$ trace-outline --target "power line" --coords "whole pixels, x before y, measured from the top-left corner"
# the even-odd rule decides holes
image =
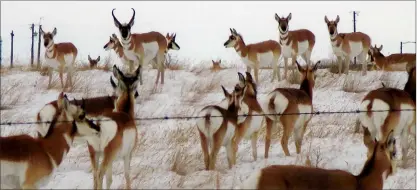
[[[296,115],[312,115],[333,114],[356,114],[366,112],[370,113],[377,112],[392,112],[413,111],[417,111],[414,109],[404,109],[398,110],[392,109],[390,110],[373,110],[369,111],[365,110],[343,111],[324,111],[322,112],[318,111],[314,112],[294,113],[271,114],[247,114],[237,115],[237,117],[246,117],[251,116],[255,117],[274,116]],[[136,120],[143,120],[141,121],[148,120],[188,120],[193,119],[206,118],[206,116],[166,116],[164,117],[152,117],[142,118],[138,117],[133,119]],[[49,124],[52,122],[50,121],[46,121],[40,122],[34,121],[36,122],[4,122],[0,123],[0,126],[9,125],[9,126],[14,125],[20,125],[41,124]],[[113,121],[110,119],[90,119],[90,121]],[[62,122],[60,123],[69,122],[74,122],[72,121],[57,121],[57,123]],[[210,116],[211,118],[222,117],[224,116]]]

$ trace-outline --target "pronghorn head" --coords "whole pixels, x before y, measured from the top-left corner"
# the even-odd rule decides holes
[[[54,30],[51,32],[47,32],[45,33],[41,27],[40,29],[40,35],[44,36],[43,37],[44,43],[44,47],[47,48],[48,48],[54,44],[54,40],[53,39],[54,37],[57,33],[57,29],[55,27]]]
[[[132,7],[131,9],[133,10],[133,15],[131,19],[128,23],[121,24],[117,19],[114,14],[115,7],[112,11],[112,14],[114,21],[115,26],[118,28],[120,33],[123,40],[128,40],[128,39],[130,36],[131,32],[131,28],[132,28],[134,24],[135,15],[135,11]]]
[[[117,87],[117,91],[118,89],[120,96],[121,94],[121,92],[126,92],[130,95],[135,95],[131,92],[136,91],[137,85],[139,81],[139,74],[141,71],[141,66],[139,65],[136,71],[132,74],[124,74],[118,69],[116,65],[114,65],[113,68],[113,74],[116,78],[118,80]]]
[[[117,46],[121,46],[120,42],[116,35],[117,34],[112,34],[112,37],[111,35],[109,41],[105,44],[103,48],[107,51],[111,49],[116,49]]]
[[[234,102],[234,98],[233,94],[229,93],[226,88],[222,85],[221,86],[225,97],[219,104],[220,106],[226,109],[230,107]]]
[[[97,59],[91,59],[90,55],[88,55],[88,60],[90,64],[90,68],[92,68],[96,66],[97,66],[97,65],[100,60],[100,56],[99,55]]]
[[[234,104],[238,111],[238,115],[246,115],[249,113],[249,109],[248,105],[244,103],[244,98],[246,95],[246,88],[251,85],[247,84],[248,81],[247,81],[242,73],[238,72],[239,81],[235,86],[234,93],[233,91],[234,99]],[[238,119],[238,123],[242,123],[246,118],[246,117],[239,116]]]
[[[220,65],[221,63],[221,59],[220,59],[217,61],[212,60],[212,69],[213,71],[217,71],[221,69]]]
[[[240,34],[238,34],[236,30],[231,28],[230,29],[231,34],[228,39],[224,44],[224,45],[226,48],[235,47],[242,38]]]
[[[371,57],[371,61],[373,58],[374,60],[376,56],[377,58],[382,56],[383,57],[385,56],[381,53],[383,46],[384,45],[380,45],[380,47],[377,47],[376,43],[373,48],[371,45],[369,50]]]
[[[119,96],[117,94],[118,90],[117,92],[117,86],[112,78],[112,76],[110,76],[110,81],[112,88],[113,86],[114,93],[113,91],[113,96]],[[138,94],[137,89],[134,95],[135,100],[138,96]]]
[[[180,46],[176,43],[175,38],[176,40],[176,34],[171,34],[170,36],[168,32],[166,35],[166,39],[168,44],[167,48],[170,49],[176,50],[180,50]]]
[[[291,20],[292,16],[291,12],[287,17],[281,16],[283,17],[279,17],[277,13],[275,13],[275,19],[278,23],[278,28],[281,33],[284,33],[288,32],[289,28],[289,21]]]
[[[318,65],[322,62],[320,61],[316,62],[316,64],[312,67],[307,66],[307,68],[306,69],[299,65],[298,61],[295,61],[299,72],[301,73],[301,81],[308,81],[311,88],[314,88],[315,81],[316,75],[315,77],[315,72],[318,68]]]
[[[329,21],[326,15],[325,17],[325,21],[327,25],[327,26],[330,36],[333,36],[337,34],[337,25],[340,19],[338,14],[335,21]]]

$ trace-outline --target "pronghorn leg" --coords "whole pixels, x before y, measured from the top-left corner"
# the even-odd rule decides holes
[[[342,69],[343,65],[342,58],[341,56],[337,56],[337,60],[336,61],[338,66],[338,70],[339,72],[338,71],[339,77],[342,73]]]
[[[276,122],[271,120],[270,118],[266,117],[265,116],[266,124],[266,132],[265,143],[265,147],[264,158],[268,158],[269,154],[270,143],[271,141],[271,136],[272,126],[275,126],[276,124]]]
[[[253,157],[256,162],[257,159],[257,145],[256,147],[258,136],[258,131],[257,131],[253,133],[251,137],[252,153]]]
[[[107,169],[106,174],[106,189],[110,189],[110,187],[112,183],[112,165],[111,163]]]
[[[251,73],[251,67],[247,66],[247,67],[246,71],[250,73]]]
[[[301,153],[301,149],[304,135],[307,127],[308,121],[303,125],[297,126],[295,126],[294,134],[293,132],[293,134],[295,142],[296,150],[297,154],[299,154]]]
[[[157,56],[157,64],[158,64],[160,68],[158,69],[160,70],[161,84],[164,84],[164,80],[165,68],[164,62],[165,54],[163,53],[158,55]]]
[[[294,117],[289,116],[285,116],[283,119],[285,120],[282,122],[283,126],[283,135],[281,139],[281,145],[284,152],[286,156],[290,156],[290,154],[288,148],[288,140],[292,132],[293,132],[294,126],[293,122],[296,120],[292,118]]]
[[[311,59],[310,61],[311,57],[311,49],[310,51],[309,49],[305,51],[303,55],[304,56],[302,56],[306,63],[308,67],[311,67]]]
[[[258,85],[259,83],[258,76],[259,70],[258,66],[255,66],[254,71],[255,80]]]
[[[349,70],[351,58],[350,56],[346,56],[345,65],[346,71],[345,69],[345,74],[348,75],[349,74]]]
[[[403,129],[401,136],[401,141],[402,155],[402,159],[403,165],[405,165],[407,160],[407,155],[409,147],[408,138],[408,132],[407,128],[409,127],[407,127]]]
[[[367,64],[368,64],[366,60],[366,58],[368,50],[365,51],[364,49],[359,55],[357,59],[361,64],[362,62],[362,76],[366,75],[367,69]]]
[[[24,183],[21,188],[24,189],[32,189],[30,190],[36,189],[35,185],[27,183]]]
[[[63,68],[61,67],[59,67],[59,76],[61,84],[61,85],[63,89],[67,87],[65,85],[64,87],[63,78]]]
[[[197,131],[199,131],[201,144],[202,150],[203,152],[204,162],[206,170],[209,170],[209,151],[208,146],[207,139],[203,133],[199,130]]]
[[[126,189],[131,189],[130,171],[130,167],[131,159],[132,157],[130,152],[129,154],[124,157],[124,171],[126,183]]]
[[[111,166],[112,168],[113,159],[114,155],[112,155],[112,152],[108,152],[110,151],[104,153],[104,157],[100,167],[99,169],[98,178],[98,183],[97,187],[98,189],[102,189],[104,175]],[[109,186],[112,184],[107,182],[107,185]],[[107,156],[106,153],[109,153]]]
[[[277,66],[276,67],[276,74],[279,82],[280,80],[281,82],[281,76],[280,72],[281,68],[280,70],[279,60],[279,56],[275,56],[277,57],[274,57],[273,65]]]
[[[230,170],[233,167],[234,163],[233,163],[235,155],[233,145],[234,141],[233,143],[234,140],[230,140],[232,141],[230,142],[226,145],[226,149],[228,164]]]
[[[288,58],[284,57],[284,77],[287,81],[288,64]]]
[[[90,156],[91,165],[93,176],[93,185],[94,189],[97,189],[98,175],[98,169],[99,157],[98,153],[94,150],[92,146],[88,145],[88,149]]]
[[[221,127],[217,132],[217,133],[213,135],[213,139],[215,139],[217,140],[213,140],[213,144],[211,148],[212,148],[209,161],[209,170],[215,170],[215,165],[217,157],[217,155],[222,145],[222,144],[227,127]]]
[[[51,87],[51,83],[53,71],[54,70],[50,67],[48,67],[48,71],[46,72],[48,72],[49,80],[48,85],[48,89],[52,88]]]
[[[292,57],[291,68],[292,74],[294,75],[297,69],[296,63],[295,63],[297,59],[297,55],[293,55]]]

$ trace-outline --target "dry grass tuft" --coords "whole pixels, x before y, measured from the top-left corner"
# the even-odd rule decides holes
[[[288,77],[287,81],[291,84],[301,84],[301,73],[296,69],[295,68],[294,72],[290,70],[288,72]]]
[[[173,157],[173,163],[172,161],[171,171],[177,173],[179,175],[184,176],[186,175],[186,171],[184,169],[186,165],[184,158],[180,155],[183,155],[183,151],[179,148],[177,148],[177,150]]]
[[[357,78],[357,75],[351,73],[346,76],[345,77],[342,89],[344,90],[342,91],[348,92],[359,93],[364,91],[364,89],[361,89],[360,80],[360,78]]]
[[[203,98],[209,93],[220,87],[220,82],[221,78],[216,76],[216,74],[211,77],[211,81],[209,78],[209,81],[203,80],[194,81],[191,85],[185,85],[182,87],[181,94],[181,98],[182,96],[184,102],[192,103],[196,103],[197,102]]]
[[[0,111],[1,110],[11,109],[11,107],[16,105],[19,101],[21,98],[21,93],[19,93],[19,89],[17,88],[19,85],[20,84],[16,83],[12,85],[5,89],[6,88],[1,88],[1,95],[0,93],[1,99]]]

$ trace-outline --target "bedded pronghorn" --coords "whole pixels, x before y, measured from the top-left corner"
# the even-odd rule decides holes
[[[73,43],[69,42],[54,43],[54,38],[57,34],[57,30],[55,27],[51,34],[51,32],[44,32],[41,27],[40,32],[43,37],[45,50],[45,60],[48,70],[49,80],[48,84],[48,88],[50,88],[52,77],[52,73],[54,70],[59,72],[60,81],[63,89],[69,84],[68,83],[69,81],[72,88],[73,86],[72,79],[72,75],[75,70],[75,60],[78,54],[78,50]],[[67,74],[67,78],[65,87],[63,83],[63,74],[66,70]]]
[[[145,66],[143,64],[148,64],[152,59],[156,58],[156,63],[158,71],[157,76],[156,85],[161,77],[161,84],[164,84],[164,78],[165,68],[164,63],[165,57],[165,53],[168,47],[168,43],[167,38],[160,33],[154,31],[146,33],[131,33],[131,27],[134,25],[135,11],[132,7],[133,15],[129,23],[121,24],[117,19],[114,14],[114,9],[112,10],[112,14],[114,21],[115,26],[118,28],[121,35],[121,43],[123,47],[124,53],[127,58],[134,61],[137,65]],[[172,39],[173,43],[171,49],[178,50],[181,48],[175,43],[175,34]],[[140,74],[140,84],[143,85],[142,75],[142,71]],[[133,70],[133,66],[131,62],[129,65],[131,73]]]
[[[313,90],[315,82],[315,75],[314,73],[317,69],[320,61],[310,68],[308,65],[306,69],[302,68],[296,60],[297,67],[302,76],[302,81],[299,89],[291,88],[277,88],[267,95],[266,103],[264,112],[268,114],[287,114],[289,115],[278,116],[270,115],[266,116],[271,119],[273,124],[266,127],[267,137],[266,135],[265,152],[267,158],[268,156],[271,130],[272,126],[276,126],[277,122],[281,123],[283,127],[283,135],[281,139],[281,146],[286,156],[290,156],[288,148],[288,140],[292,132],[294,137],[297,155],[301,152],[301,147],[304,134],[308,123],[313,116],[310,114],[294,114],[297,113],[312,113],[313,109],[312,98],[313,100]]]
[[[416,60],[416,54],[408,53],[396,54],[392,54],[388,56],[384,56],[381,52],[383,45],[382,45],[378,48],[375,43],[375,47],[370,47],[371,58],[375,63],[379,70],[390,71],[405,71],[409,64],[410,65],[415,64]]]
[[[259,83],[258,78],[258,71],[260,67],[267,67],[272,66],[273,70],[271,82],[277,77],[281,81],[279,63],[278,63],[281,53],[281,47],[278,42],[273,40],[269,40],[257,43],[251,44],[246,45],[243,38],[241,34],[237,33],[236,29],[230,29],[231,34],[228,39],[224,44],[225,48],[229,48],[233,47],[241,58],[244,63],[247,67],[246,71],[250,73],[252,68],[254,69],[254,75],[256,83]]]
[[[83,123],[88,122],[85,117],[85,113],[78,108],[78,106],[72,105],[64,95],[61,92],[57,100],[65,113],[74,122],[58,122],[56,117],[51,123],[46,136],[42,138],[34,138],[28,135],[20,135],[4,137],[0,137],[0,162],[2,183],[5,183],[6,177],[11,176],[18,179],[16,180],[18,188],[29,189],[33,189],[41,187],[47,182],[53,173],[64,159],[70,148],[75,136],[83,137],[88,136],[94,136],[99,133],[99,129],[93,126],[87,127]]]
[[[88,55],[88,59],[90,66],[90,68],[94,68],[97,67],[98,63],[100,61],[100,57],[99,55],[97,59],[91,59],[90,55]]]
[[[112,96],[103,96],[84,99],[85,105],[85,110],[88,117],[94,117],[99,115],[105,112],[112,112],[114,108],[114,103],[118,96],[117,95],[116,85],[110,77],[110,81],[114,91]],[[38,122],[37,127],[38,136],[45,136],[49,125],[44,122],[52,121],[54,117],[60,116],[62,112],[59,110],[62,110],[57,101],[57,100],[48,103],[44,106],[40,110],[37,115],[36,120]],[[72,104],[81,105],[81,100],[74,99],[69,102]],[[65,115],[62,116],[64,117],[60,117],[59,120],[66,120]],[[138,93],[136,90],[135,97],[136,99],[138,95]]]
[[[372,156],[367,159],[359,175],[354,175],[349,172],[341,170],[334,170],[293,165],[272,165],[255,172],[247,179],[243,183],[241,189],[256,189],[260,190],[265,189],[278,189],[282,190],[291,189],[318,189],[325,190],[342,189],[347,190],[370,189],[374,190],[383,189],[384,182],[387,178],[389,176],[394,174],[396,170],[395,157],[396,157],[395,140],[393,136],[393,132],[392,131],[386,141],[378,142],[372,152]]]
[[[275,12],[275,19],[278,23],[278,28],[280,35],[279,39],[279,43],[281,46],[281,53],[284,59],[284,76],[287,80],[288,62],[288,58],[292,59],[291,67],[295,66],[295,62],[296,58],[300,55],[308,65],[310,65],[310,61],[312,50],[315,44],[315,35],[309,30],[305,29],[301,29],[289,31],[289,22],[292,17],[291,12],[285,19],[284,15],[281,19]],[[294,72],[295,68],[293,71]]]
[[[393,131],[395,137],[400,136],[401,142],[403,160],[405,163],[407,152],[409,147],[408,140],[408,136],[411,132],[415,146],[416,131],[416,115],[415,108],[416,110],[415,95],[415,65],[408,70],[409,77],[404,89],[404,90],[393,88],[385,87],[370,91],[363,99],[359,109],[363,111],[359,116],[360,123],[365,131],[369,131],[370,137],[366,139],[364,135],[364,143],[368,150],[368,157],[373,149],[374,143],[373,139],[379,141],[384,141],[388,135],[389,131]],[[404,109],[412,109],[415,111],[391,111],[394,110],[402,110]],[[409,94],[414,94],[413,97]]]
[[[99,136],[95,137],[87,138],[88,148],[93,169],[94,189],[102,189],[102,185],[104,176],[106,173],[106,185],[108,190],[112,183],[112,169],[113,161],[118,158],[122,158],[124,162],[124,171],[126,183],[126,188],[130,189],[130,164],[133,151],[136,147],[138,139],[136,124],[134,118],[134,92],[137,86],[141,66],[139,66],[133,75],[125,75],[115,66],[113,66],[113,73],[118,81],[117,88],[119,95],[115,103],[115,107],[113,112],[105,112],[99,116],[94,118],[98,122],[89,124],[98,126],[102,131]],[[99,165],[99,159],[102,155],[103,161]],[[99,121],[101,120],[112,120],[110,121]]]
[[[367,65],[366,57],[371,46],[371,38],[367,34],[360,32],[342,33],[338,33],[337,26],[340,19],[338,15],[335,21],[330,21],[328,20],[327,16],[325,16],[325,22],[326,22],[330,37],[332,49],[337,58],[339,66],[339,74],[341,74],[342,68],[342,58],[346,59],[345,60],[345,66],[346,68],[345,73],[348,74],[350,61],[355,57],[357,57],[357,61],[362,62],[362,75],[366,75]]]
[[[222,69],[220,65],[221,63],[221,59],[220,59],[217,61],[212,60],[212,67],[209,69],[213,72],[217,72],[221,70]]]

